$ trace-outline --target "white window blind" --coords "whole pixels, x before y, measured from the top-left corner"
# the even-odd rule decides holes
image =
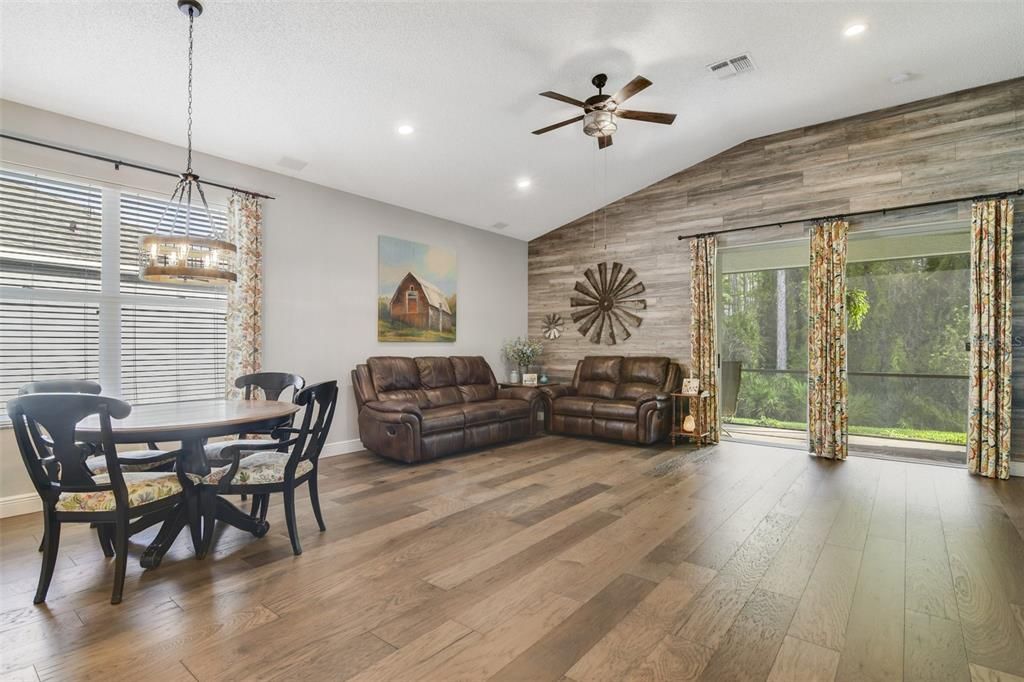
[[[0,169],[0,286],[80,291],[100,291],[101,237],[101,190],[87,185],[42,178]]]
[[[43,177],[9,169],[0,170],[0,419],[6,421],[5,405],[21,385],[38,379],[88,379],[101,381],[105,393],[120,396],[133,403],[145,404],[224,397],[226,351],[225,294],[223,289],[139,282],[136,244],[141,235],[154,230],[168,204],[167,200],[61,178]],[[211,205],[212,224],[202,209],[193,208],[193,233],[203,237],[226,226],[226,210]],[[117,263],[117,273],[102,272],[102,263]]]
[[[121,380],[123,398],[134,404],[147,404],[218,398],[224,396],[225,358],[226,344],[224,310],[196,308],[140,306],[123,306],[121,312]]]
[[[16,395],[19,387],[31,381],[70,378],[85,379],[97,381],[99,376],[99,312],[96,304],[6,300],[0,301],[0,415],[6,419],[6,402]]]

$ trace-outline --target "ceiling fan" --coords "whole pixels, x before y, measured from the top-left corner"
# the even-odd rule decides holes
[[[623,102],[650,86],[652,82],[641,76],[637,76],[613,95],[604,95],[602,91],[608,79],[605,74],[596,74],[591,81],[599,92],[583,101],[550,91],[540,93],[540,95],[580,107],[585,111],[582,115],[533,131],[536,136],[582,120],[585,134],[597,138],[599,148],[603,149],[612,145],[612,135],[617,129],[616,117],[669,125],[674,122],[676,115],[672,114],[630,110],[620,108]]]

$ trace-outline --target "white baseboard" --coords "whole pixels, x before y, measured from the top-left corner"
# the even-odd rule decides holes
[[[1011,461],[1010,466],[1010,472],[1011,476],[1020,477],[1024,477],[1024,461],[1018,461]]]
[[[321,453],[321,457],[325,458],[357,452],[366,449],[359,438],[346,440],[326,443]]]
[[[0,498],[0,518],[5,518],[38,512],[42,510],[42,504],[39,495],[34,492]]]

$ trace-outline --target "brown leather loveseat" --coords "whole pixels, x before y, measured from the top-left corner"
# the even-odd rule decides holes
[[[491,368],[482,356],[454,356],[449,357],[372,357],[352,371],[353,386],[359,411],[358,422],[361,441],[368,449],[382,456],[409,463],[429,460],[461,451],[500,443],[534,434],[537,427],[537,415],[543,403],[539,390],[521,387],[499,389]]]
[[[666,438],[671,428],[670,393],[679,390],[682,376],[681,367],[666,357],[589,356],[578,362],[571,385],[550,386],[541,388],[545,401],[545,425],[548,433],[599,437],[642,444],[653,444]]]

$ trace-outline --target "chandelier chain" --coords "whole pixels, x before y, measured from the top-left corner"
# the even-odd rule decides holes
[[[188,60],[188,72],[187,89],[188,95],[187,118],[187,172],[192,174],[192,130],[193,108],[193,41],[194,19],[194,11],[190,9],[189,14]]]

